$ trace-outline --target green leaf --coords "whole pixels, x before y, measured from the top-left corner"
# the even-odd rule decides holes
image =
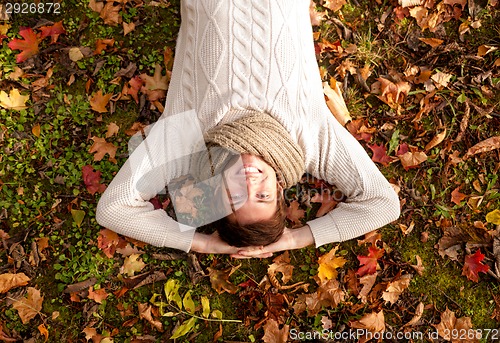
[[[165,312],[167,313],[163,313],[162,316],[171,317],[175,316],[176,315],[178,314],[174,312]]]
[[[180,337],[186,334],[190,331],[191,331],[194,326],[196,322],[196,318],[193,317],[188,320],[184,322],[175,330],[170,338],[171,339],[175,339]]]
[[[71,209],[71,213],[74,220],[77,226],[80,228],[81,224],[82,223],[86,213],[82,210],[77,210]]]
[[[389,155],[398,147],[399,143],[399,132],[400,132],[397,128],[393,133],[390,140],[389,144],[389,148],[387,152],[387,155]]]
[[[210,304],[209,300],[206,296],[202,296],[201,299],[203,310],[202,315],[204,318],[208,318],[210,314]]]
[[[219,310],[214,310],[212,313],[212,317],[216,318],[220,320],[222,319],[222,312]]]
[[[496,225],[500,225],[500,210],[497,209],[490,212],[486,215],[486,221],[490,223],[492,223]]]
[[[189,290],[185,295],[183,299],[183,301],[184,309],[190,314],[194,314],[195,312],[195,304],[193,300],[192,301],[191,292],[193,291]]]
[[[462,103],[464,103],[467,99],[467,97],[466,97],[464,92],[462,90],[461,96],[460,94],[457,98],[457,102]]]

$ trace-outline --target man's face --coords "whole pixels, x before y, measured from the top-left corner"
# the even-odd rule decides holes
[[[259,157],[249,154],[242,154],[240,159],[224,171],[225,185],[229,203],[233,209],[233,213],[228,216],[228,219],[243,225],[270,219],[275,213],[277,209],[277,194],[278,188],[275,170]]]

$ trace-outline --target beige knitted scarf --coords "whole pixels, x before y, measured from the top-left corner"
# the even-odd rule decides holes
[[[292,140],[291,136],[281,124],[267,113],[257,112],[252,113],[233,122],[214,127],[207,132],[204,137],[208,152],[198,159],[197,164],[198,171],[204,170],[213,175],[220,174],[235,155],[247,153],[259,156],[275,170],[278,180],[283,188],[288,188],[296,184],[302,176],[305,170],[305,165],[303,152],[300,146]],[[210,176],[202,172],[200,176]]]

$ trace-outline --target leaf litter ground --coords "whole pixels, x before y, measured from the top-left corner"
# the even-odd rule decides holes
[[[500,321],[500,258],[498,173],[500,140],[499,105],[500,67],[498,1],[437,0],[376,2],[318,0],[310,6],[315,43],[327,104],[337,118],[361,142],[397,191],[401,199],[402,215],[398,221],[355,241],[287,252],[265,260],[235,261],[223,256],[204,256],[151,247],[99,227],[93,218],[97,199],[125,159],[129,137],[154,122],[162,111],[172,65],[179,6],[178,1],[100,1],[62,3],[65,15],[15,15],[0,22],[1,105],[0,140],[2,151],[0,181],[1,203],[0,340],[126,342],[163,341],[176,337],[177,341],[201,341],[282,342],[298,340],[297,332],[310,335],[315,332],[348,333],[358,329],[364,333],[354,340],[364,342],[380,333],[406,334],[407,341],[494,341]],[[334,187],[307,175],[287,193],[289,227],[294,227],[327,212],[343,200]],[[204,189],[192,189],[177,196],[162,195],[151,200],[154,206],[173,214],[173,202],[182,201],[183,220],[195,222],[204,212],[189,212],[190,204],[203,202]],[[346,99],[348,112],[338,100],[339,93]],[[189,178],[178,181],[189,186]]]

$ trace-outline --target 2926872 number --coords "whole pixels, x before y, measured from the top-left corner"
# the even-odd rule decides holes
[[[41,2],[37,4],[33,3],[13,3],[7,2],[5,5],[6,13],[7,15],[16,14],[61,14],[60,10],[61,6],[60,3],[54,2],[43,3]]]

